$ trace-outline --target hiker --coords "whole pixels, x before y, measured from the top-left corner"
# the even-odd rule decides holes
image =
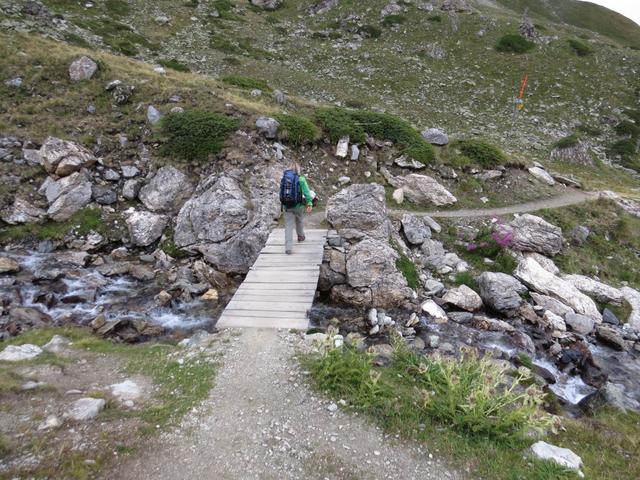
[[[314,202],[314,197],[308,185],[306,178],[301,174],[300,164],[294,163],[291,168],[285,171],[282,178],[280,188],[280,199],[284,213],[285,223],[285,254],[292,254],[293,233],[294,223],[299,243],[305,240],[303,221],[305,212],[311,214]]]

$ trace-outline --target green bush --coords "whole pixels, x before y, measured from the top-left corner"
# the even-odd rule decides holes
[[[407,19],[406,17],[402,15],[393,14],[385,17],[384,18],[381,22],[383,26],[387,27],[391,27],[397,25],[399,25],[405,23]]]
[[[220,79],[225,83],[247,90],[259,89],[266,92],[271,92],[272,90],[269,86],[265,81],[242,76],[238,75],[226,75]]]
[[[624,114],[628,116],[630,118],[638,125],[640,125],[640,109],[636,110],[628,109],[624,109]],[[640,94],[640,89],[638,91]]]
[[[620,140],[612,144],[609,149],[611,154],[615,156],[628,157],[632,156],[636,154],[636,142],[633,138],[629,138]]]
[[[602,134],[602,130],[600,128],[589,125],[581,124],[575,128],[579,131],[591,136],[597,136],[601,134]]]
[[[618,135],[628,135],[634,138],[640,136],[640,127],[634,123],[626,120],[622,120],[617,126],[616,124],[615,130]]]
[[[583,42],[575,39],[569,39],[568,42],[569,45],[575,53],[579,56],[587,56],[591,54],[592,50],[590,46]]]
[[[483,168],[488,169],[507,164],[509,160],[505,153],[497,147],[484,141],[477,139],[470,139],[466,140],[459,140],[454,143],[454,147],[461,152],[461,154],[469,158],[471,162]]]
[[[579,138],[576,134],[572,134],[570,135],[565,137],[557,141],[554,145],[555,148],[563,149],[575,147],[579,142]]]
[[[424,140],[418,131],[407,122],[392,115],[362,110],[356,110],[334,107],[319,109],[316,113],[316,118],[329,137],[334,142],[347,135],[356,143],[363,143],[366,133],[376,138],[393,142],[403,153],[424,164],[432,163],[435,159],[435,154],[432,146]]]
[[[473,290],[477,291],[479,290],[479,286],[476,280],[474,275],[470,272],[461,272],[456,274],[455,278],[454,283],[458,285],[465,285]]]
[[[374,38],[379,38],[382,34],[382,29],[376,26],[367,24],[358,29],[358,33],[359,33],[364,36]]]
[[[193,108],[182,113],[172,113],[162,119],[160,128],[165,140],[160,152],[166,156],[176,157],[176,159],[189,161],[193,160],[206,161],[210,155],[216,154],[221,150],[226,139],[239,125],[239,121],[234,118]]]
[[[417,289],[420,285],[419,278],[419,274],[415,265],[412,260],[402,253],[398,251],[399,257],[396,261],[396,268],[402,273],[406,280],[409,287],[413,289]]]
[[[535,47],[535,43],[529,41],[517,34],[507,34],[500,38],[495,47],[497,51],[502,52],[508,52],[521,54],[526,53],[530,51]]]
[[[314,142],[318,136],[319,133],[316,125],[307,118],[299,116],[284,114],[275,115],[276,120],[281,124],[279,130],[282,138],[293,145],[298,146]]]
[[[182,72],[188,72],[191,70],[187,66],[181,63],[175,59],[160,59],[159,61],[158,59],[158,64],[171,69]]]
[[[436,23],[441,23],[442,21],[442,17],[443,16],[435,14],[437,15],[432,15],[428,17],[427,18],[428,21]]]

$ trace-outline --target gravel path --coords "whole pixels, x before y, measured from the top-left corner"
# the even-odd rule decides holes
[[[542,209],[563,207],[582,203],[587,201],[597,199],[598,193],[571,190],[563,194],[550,198],[537,200],[525,203],[496,208],[480,209],[464,209],[444,211],[429,211],[425,212],[415,211],[405,211],[395,209],[391,211],[396,214],[405,213],[410,213],[420,216],[426,216],[444,218],[463,218],[488,217],[520,213],[534,212]]]
[[[430,454],[425,446],[400,441],[383,433],[360,417],[338,410],[333,412],[329,410],[330,401],[319,397],[306,386],[304,374],[296,364],[295,353],[305,346],[300,335],[277,330],[244,330],[235,335],[222,333],[229,340],[216,383],[207,402],[187,416],[179,430],[161,435],[142,452],[137,452],[104,477],[135,480],[154,479],[217,479],[373,479],[461,479],[461,475],[448,469],[437,457],[436,452]]]

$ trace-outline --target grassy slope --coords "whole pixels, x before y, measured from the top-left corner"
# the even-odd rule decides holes
[[[540,0],[498,0],[498,2],[510,8],[516,12],[521,13],[526,7],[535,16],[556,22],[565,22],[574,26],[594,31],[608,37],[624,46],[631,46],[640,49],[640,27],[625,16],[599,5],[589,2],[573,0],[555,0],[551,2],[544,2]]]

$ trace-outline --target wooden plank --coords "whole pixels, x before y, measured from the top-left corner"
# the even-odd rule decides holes
[[[247,289],[254,291],[269,291],[278,292],[289,291],[294,292],[298,291],[302,292],[307,291],[311,291],[316,292],[317,286],[313,284],[275,284],[271,285],[260,282],[244,282],[236,291],[241,291]]]
[[[310,284],[317,285],[318,279],[318,275],[313,272],[306,271],[294,272],[289,272],[286,275],[281,271],[250,270],[246,277],[246,281],[257,283],[290,284]]]
[[[263,318],[305,318],[306,316],[304,312],[286,313],[281,312],[263,311],[258,312],[256,311],[241,311],[233,310],[226,311],[220,316],[237,316]]]
[[[232,299],[226,307],[224,311],[246,311],[261,312],[265,311],[280,312],[288,312],[286,313],[297,312],[306,313],[311,306],[308,302],[298,303],[287,301],[283,302],[265,301],[245,301]]]
[[[309,325],[307,318],[282,318],[278,319],[270,318],[245,317],[241,316],[224,316],[219,319],[216,325],[217,328],[265,328],[286,329],[307,330]]]
[[[261,294],[254,293],[236,294],[231,301],[236,302],[279,302],[283,303],[287,302],[304,304],[308,306],[312,305],[315,295],[311,295],[307,294],[303,296],[285,295],[270,295],[265,292]]]

